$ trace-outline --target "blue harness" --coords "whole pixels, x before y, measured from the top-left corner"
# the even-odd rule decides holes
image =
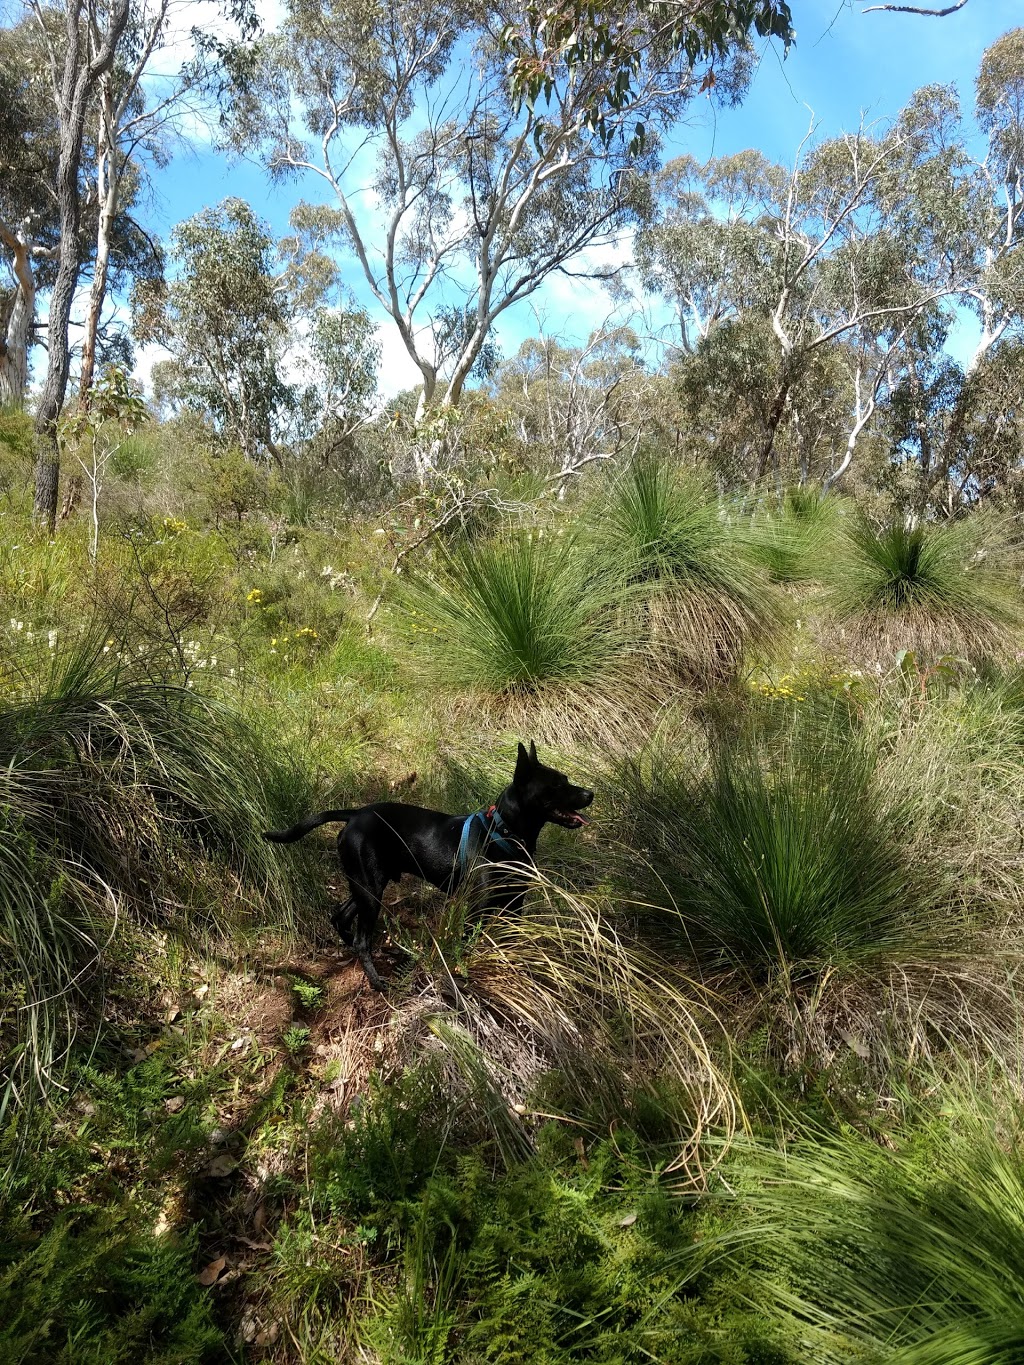
[[[495,805],[471,813],[464,821],[455,865],[461,878],[471,864],[489,845],[494,845],[504,853],[513,856],[522,850],[509,839],[509,831],[501,819]]]

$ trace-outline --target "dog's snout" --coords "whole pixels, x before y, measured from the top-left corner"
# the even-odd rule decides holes
[[[580,802],[580,808],[584,808],[590,805],[594,798],[594,792],[586,789],[581,789]]]

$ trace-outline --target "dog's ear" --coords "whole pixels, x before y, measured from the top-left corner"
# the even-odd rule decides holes
[[[531,758],[522,742],[518,743],[517,759],[515,773],[515,779],[522,779],[526,777],[532,765]]]
[[[532,764],[537,765],[538,761],[535,743],[532,739],[530,744],[529,757]]]

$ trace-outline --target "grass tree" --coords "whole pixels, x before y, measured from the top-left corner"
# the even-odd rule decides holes
[[[598,514],[593,534],[595,553],[608,572],[617,574],[644,599],[652,646],[692,672],[716,677],[732,671],[745,649],[768,645],[781,622],[781,611],[762,571],[750,560],[738,524],[727,516],[706,478],[653,459],[636,461],[617,482],[606,505]]]
[[[50,1087],[77,1022],[96,1019],[94,980],[116,935],[130,936],[131,925],[154,915],[183,929],[218,931],[231,919],[232,888],[244,885],[247,904],[283,930],[294,923],[304,898],[297,894],[301,874],[280,864],[260,833],[312,801],[306,779],[272,751],[242,717],[222,704],[182,687],[140,676],[100,634],[61,655],[40,685],[4,705],[0,713],[0,935],[3,945],[4,989],[24,992],[22,1007],[8,1017],[16,1036],[4,1037],[6,1100]]]
[[[876,529],[862,514],[855,514],[840,540],[830,571],[832,605],[856,654],[887,662],[906,647],[929,658],[946,654],[973,658],[1007,651],[1022,620],[1020,591],[1009,561],[1009,542],[998,523],[978,514],[963,521],[909,524],[899,520]]]
[[[746,730],[722,743],[698,771],[670,745],[659,746],[624,770],[623,782],[635,823],[635,835],[678,915],[689,946],[704,965],[766,983],[775,977],[806,978],[918,951],[941,935],[937,911],[941,892],[934,878],[910,863],[903,848],[912,813],[909,802],[882,799],[876,784],[874,754],[855,736],[813,725],[774,735]]]
[[[753,559],[764,567],[775,582],[786,584],[806,583],[823,577],[826,571],[826,558],[833,539],[838,531],[836,501],[825,496],[816,488],[795,487],[786,491],[777,510],[754,518],[750,531],[750,552]]]
[[[599,894],[574,892],[539,870],[530,879],[526,908],[514,917],[487,913],[469,891],[449,903],[432,927],[428,950],[420,929],[414,992],[398,1008],[396,1023],[422,1045],[424,1024],[429,1023],[428,1053],[444,1055],[451,1091],[462,1092],[466,1107],[479,1104],[498,1141],[529,1150],[534,1136],[529,1130],[507,1134],[509,1106],[520,1115],[537,1088],[556,1071],[559,1110],[573,1120],[586,1115],[601,1128],[627,1112],[639,1093],[652,1093],[662,1086],[676,1097],[666,1116],[667,1161],[698,1168],[708,1136],[732,1129],[737,1115],[720,1048],[720,1028],[707,997],[688,976],[628,933],[617,906]],[[435,992],[439,998],[426,1021],[423,1000]]]
[[[440,556],[431,570],[425,570],[411,583],[407,595],[410,628],[428,668],[448,684],[492,694],[535,693],[547,687],[589,686],[616,667],[629,638],[619,610],[622,595],[612,576],[594,572],[593,562],[573,537],[543,530],[513,533],[491,540],[474,540]]]

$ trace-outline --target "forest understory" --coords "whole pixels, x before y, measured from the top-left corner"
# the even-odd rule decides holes
[[[1021,560],[1012,520],[991,509],[914,526],[810,487],[757,499],[721,497],[699,470],[648,455],[595,477],[567,499],[481,501],[421,542],[428,501],[414,489],[385,522],[313,499],[300,513],[277,477],[197,454],[187,496],[165,462],[183,457],[180,430],[149,427],[116,472],[99,538],[79,512],[52,538],[30,527],[28,485],[9,474],[0,533],[1,963],[4,1067],[0,1343],[9,1361],[756,1362],[1015,1361],[1023,1343],[1020,963],[1024,699]],[[330,902],[345,898],[328,832],[287,847],[260,838],[317,809],[392,797],[459,813],[489,804],[510,780],[519,740],[597,794],[584,831],[545,830],[525,911],[502,917],[407,881],[390,892],[375,957],[389,989],[377,995],[329,927]],[[3,447],[14,469],[28,420],[7,415]]]

